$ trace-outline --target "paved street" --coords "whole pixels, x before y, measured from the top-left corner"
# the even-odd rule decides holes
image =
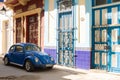
[[[0,58],[0,80],[9,80],[7,79],[12,80],[70,80],[63,77],[65,77],[65,76],[73,74],[72,75],[78,74],[76,73],[78,72],[66,71],[55,68],[51,70],[37,70],[33,72],[26,72],[23,68],[11,65],[9,66],[5,66],[1,60]]]
[[[0,80],[120,80],[120,74],[109,73],[104,71],[98,70],[85,70],[75,69],[71,68],[63,67],[57,65],[51,70],[37,70],[33,72],[26,72],[23,68],[11,65],[9,66],[5,66],[1,60],[0,58]]]

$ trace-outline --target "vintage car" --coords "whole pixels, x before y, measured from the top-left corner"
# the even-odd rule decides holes
[[[40,49],[37,45],[30,43],[18,43],[13,45],[12,45],[9,50],[8,53],[6,53],[3,59],[5,65],[13,64],[24,67],[26,70],[27,71],[29,72],[34,70],[36,68],[47,68],[52,69],[55,63],[54,59],[49,55],[47,53],[43,52],[42,53]]]

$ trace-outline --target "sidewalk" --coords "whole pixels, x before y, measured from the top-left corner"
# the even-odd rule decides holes
[[[55,65],[54,68],[56,68],[62,70],[74,72],[80,73],[83,72],[81,73],[86,73],[86,74],[90,71],[88,70],[80,69],[68,67],[59,65]]]
[[[67,79],[70,80],[120,80],[120,73],[118,73],[106,72],[105,70],[93,69],[87,70],[79,69],[71,68],[63,66],[56,65],[53,67],[58,69],[68,71],[75,72],[78,74],[72,74],[64,77]]]
[[[106,72],[105,70],[93,69],[87,70],[75,68],[66,67],[64,66],[56,65],[53,67],[57,70],[63,70],[64,73],[64,71],[67,72],[71,73],[62,77],[66,80],[120,80],[120,73],[118,73]],[[1,56],[0,59],[2,59]]]

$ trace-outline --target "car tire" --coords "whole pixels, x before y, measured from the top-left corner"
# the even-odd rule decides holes
[[[28,72],[30,72],[34,70],[34,67],[30,60],[26,60],[25,65],[25,70]]]
[[[49,67],[47,68],[49,69],[53,69],[53,66]]]
[[[9,65],[9,61],[8,57],[5,57],[4,59],[4,63],[5,65]]]

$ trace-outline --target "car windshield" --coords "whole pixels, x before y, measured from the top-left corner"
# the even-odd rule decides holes
[[[27,45],[26,47],[25,45],[25,50],[28,51],[41,51],[39,47],[35,45]]]

